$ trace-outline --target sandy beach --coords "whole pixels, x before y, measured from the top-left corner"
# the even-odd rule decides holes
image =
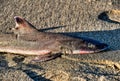
[[[23,17],[30,22],[38,29],[45,32],[50,32],[63,33],[67,35],[71,35],[79,37],[87,37],[96,40],[100,41],[109,45],[111,47],[107,51],[99,53],[84,55],[63,55],[60,59],[60,57],[50,61],[37,63],[29,63],[29,61],[34,57],[32,56],[24,56],[7,53],[0,53],[0,81],[120,81],[120,0],[0,0],[0,32],[3,33],[11,33],[10,28],[15,27],[14,16],[19,16]]]

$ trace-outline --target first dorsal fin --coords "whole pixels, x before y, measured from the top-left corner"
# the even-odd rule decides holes
[[[19,16],[15,16],[14,18],[16,22],[16,24],[23,24],[25,21],[25,19],[24,19]]]
[[[34,33],[38,31],[33,25],[23,18],[19,16],[16,16],[14,17],[16,25],[14,29],[13,27],[13,32],[16,34],[23,34],[30,33]]]

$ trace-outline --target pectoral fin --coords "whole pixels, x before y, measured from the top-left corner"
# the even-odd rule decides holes
[[[59,53],[57,54],[52,54],[54,55],[49,54],[47,55],[37,56],[30,62],[39,62],[48,61],[56,58],[62,55]]]

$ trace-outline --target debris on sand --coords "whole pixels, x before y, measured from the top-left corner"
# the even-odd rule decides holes
[[[118,22],[120,22],[120,10],[109,10],[111,11],[107,11],[106,13],[110,20]]]

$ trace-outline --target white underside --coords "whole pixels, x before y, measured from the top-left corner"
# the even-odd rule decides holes
[[[0,52],[5,52],[18,54],[25,55],[43,55],[48,54],[52,51],[48,50],[25,50],[21,49],[7,48],[1,48],[0,46]]]

